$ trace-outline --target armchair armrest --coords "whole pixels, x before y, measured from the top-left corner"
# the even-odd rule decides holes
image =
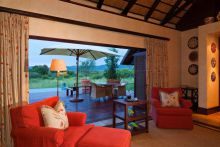
[[[179,100],[183,108],[189,108],[193,105],[192,104],[191,102],[186,100],[182,98],[179,99]]]
[[[44,127],[35,127],[31,128],[17,128],[12,130],[11,135],[13,137],[14,141],[15,142],[22,146],[29,145],[33,147],[49,145],[56,147],[60,146],[63,142],[64,136],[64,131],[59,129]]]
[[[161,106],[161,104],[159,100],[152,98],[151,101],[152,105],[157,108],[160,108]]]
[[[69,125],[72,126],[81,126],[85,125],[86,121],[86,114],[81,112],[67,112],[67,116],[69,121]]]

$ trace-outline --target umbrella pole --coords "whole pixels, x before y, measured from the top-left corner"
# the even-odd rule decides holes
[[[76,59],[76,66],[77,64],[76,71],[76,88],[77,86],[76,91],[76,99],[78,99],[79,94],[78,81],[78,72],[79,60],[79,56],[77,56]]]
[[[76,58],[76,98],[71,100],[71,102],[81,102],[84,100],[80,98],[79,97],[79,92],[78,79],[78,73],[79,59],[79,55],[77,55]]]

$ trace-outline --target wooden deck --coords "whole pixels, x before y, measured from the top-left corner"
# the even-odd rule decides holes
[[[105,101],[104,102],[102,98],[100,102],[99,99],[92,99],[89,94],[80,94],[79,96],[80,98],[84,98],[84,101],[79,103],[74,103],[70,102],[70,99],[74,98],[70,96],[66,96],[66,92],[65,91],[61,91],[63,92],[60,92],[60,99],[65,103],[66,109],[67,111],[72,112],[77,112],[75,111],[81,112],[85,112],[87,115],[87,123],[97,122],[98,121],[107,119],[112,118],[113,104],[113,100],[111,99],[105,99]],[[30,103],[31,103],[56,95],[56,92],[41,92],[37,93],[30,93]]]

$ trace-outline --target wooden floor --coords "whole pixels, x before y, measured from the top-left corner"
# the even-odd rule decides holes
[[[112,111],[113,100],[111,99],[105,99],[105,102],[102,98],[101,100],[97,99],[92,99],[89,94],[80,94],[80,98],[84,98],[84,101],[79,103],[74,103],[70,102],[70,99],[74,98],[70,96],[66,96],[66,95],[65,91],[61,92],[60,93],[60,98],[65,104],[67,112],[68,111],[73,112],[77,111],[81,112],[85,112],[87,115],[87,123],[96,122],[98,121],[107,119],[112,118]],[[44,99],[48,97],[55,96],[56,94],[56,92],[42,92],[40,93],[30,93],[30,103],[31,103]]]
[[[195,113],[192,114],[192,117],[194,121],[196,124],[204,126],[205,125],[207,127],[212,128],[216,130],[220,131],[220,112],[216,112],[218,113],[215,113],[207,115]]]

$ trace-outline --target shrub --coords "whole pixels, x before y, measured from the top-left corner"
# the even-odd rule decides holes
[[[48,75],[42,75],[42,77],[41,75],[42,79],[49,79]]]
[[[37,72],[30,72],[29,74],[29,78],[40,78],[42,76]]]
[[[35,67],[34,65],[30,71],[39,73],[41,75],[47,75],[49,71],[49,69],[47,65],[36,65]]]
[[[134,70],[124,69],[120,69],[122,70],[117,70],[117,74],[120,79],[128,78],[133,77],[134,77]]]
[[[99,79],[103,78],[103,73],[101,72],[97,72],[95,73],[91,75],[90,74],[91,79]]]

